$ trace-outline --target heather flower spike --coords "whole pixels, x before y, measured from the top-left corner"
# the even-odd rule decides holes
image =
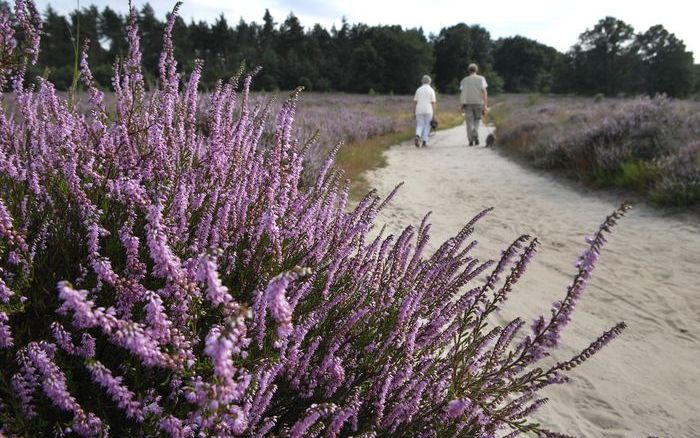
[[[553,306],[550,317],[536,319],[528,336],[522,318],[494,326],[489,316],[506,304],[539,245],[536,239],[522,235],[494,262],[473,257],[475,228],[487,209],[431,254],[429,217],[393,236],[376,232],[377,216],[399,187],[383,200],[374,191],[349,208],[347,183],[333,165],[333,154],[319,166],[295,133],[299,92],[293,92],[273,119],[269,103],[255,104],[249,92],[254,73],[219,84],[211,95],[199,95],[198,84],[205,66],[198,61],[187,78],[178,70],[171,40],[177,13],[177,4],[165,27],[158,88],[148,91],[142,72],[137,10],[130,9],[125,58],[115,65],[112,84],[116,101],[111,105],[93,81],[85,48],[79,63],[87,110],[69,105],[48,80],[36,78],[36,88],[25,87],[24,68],[0,63],[0,86],[15,89],[16,111],[0,110],[0,435],[76,434],[80,436],[129,435],[185,437],[204,436],[370,437],[383,436],[499,436],[539,430],[531,415],[546,402],[537,392],[545,386],[567,382],[566,371],[576,367],[621,333],[624,323],[618,324],[574,358],[543,369],[537,362],[556,346],[591,275],[608,232],[627,209],[626,205],[606,220],[578,262],[578,273],[564,298]],[[36,60],[41,26],[32,1],[16,0],[15,13],[23,38],[19,43],[8,11],[0,10],[0,50],[14,59]]]

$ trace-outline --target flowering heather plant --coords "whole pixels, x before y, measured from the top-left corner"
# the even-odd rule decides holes
[[[305,173],[303,179],[304,184],[314,181],[318,171],[323,165],[328,155],[336,145],[358,143],[380,136],[403,131],[411,131],[416,127],[411,106],[413,96],[387,95],[367,95],[336,93],[304,93],[300,98],[300,104],[296,109],[295,124],[292,135],[302,143],[309,142],[309,146],[305,154]],[[438,95],[438,105],[441,114],[448,114],[451,109],[460,107],[456,95]],[[283,103],[275,99],[270,102],[268,96],[263,93],[251,93],[250,103],[270,104],[272,114],[278,113]],[[266,131],[263,138],[274,136],[274,119],[266,124]],[[206,110],[210,102],[208,94],[200,94],[201,109]],[[206,119],[201,125],[206,126]]]
[[[539,167],[569,171],[577,176],[597,184],[633,188],[649,195],[652,200],[665,204],[690,205],[700,202],[700,164],[695,146],[700,140],[700,106],[694,102],[673,101],[663,96],[652,98],[639,98],[606,103],[556,98],[533,108],[515,110],[499,128],[499,144],[509,151],[525,157]]]
[[[376,137],[403,131],[412,131],[415,123],[409,104],[413,96],[384,95],[366,95],[335,93],[304,93],[300,98],[296,111],[292,137],[304,144],[309,143],[304,153],[304,167],[303,184],[312,184],[315,180],[318,172],[334,148],[340,144],[361,147],[356,144]],[[249,94],[248,106],[269,106],[264,124],[265,130],[260,142],[264,144],[272,143],[275,133],[275,116],[282,108],[284,101],[266,93],[258,92]],[[72,109],[89,115],[93,106],[88,95],[83,92],[78,92],[71,95],[65,92],[57,92],[57,97],[71,98]],[[211,93],[201,92],[198,96],[198,128],[206,135],[207,131]],[[455,108],[459,106],[456,95],[439,95],[439,108]],[[115,97],[112,92],[104,92],[103,102],[108,111],[112,111],[116,106]],[[7,110],[16,109],[16,101],[13,95],[6,95]],[[233,110],[236,118],[240,117],[239,106]]]
[[[302,180],[305,185],[313,183],[328,156],[337,145],[353,143],[411,128],[413,121],[411,114],[406,109],[410,96],[374,96],[308,93],[301,96],[301,106],[296,109],[295,122],[291,135],[303,144],[308,142],[308,149],[304,152],[305,170]],[[266,94],[252,94],[250,102],[256,104],[270,103],[270,114],[279,113],[284,103],[275,99],[270,102]],[[275,123],[271,116],[265,123],[266,128],[263,137],[264,142],[271,142],[275,134]],[[206,109],[209,104],[206,100],[201,108]]]
[[[0,112],[0,432],[11,435],[220,436],[501,436],[541,430],[530,418],[547,399],[538,394],[542,388],[567,381],[565,373],[590,357],[625,328],[620,322],[573,359],[544,366],[542,360],[555,348],[590,277],[607,234],[626,209],[626,205],[606,219],[578,261],[578,271],[565,296],[528,328],[520,318],[496,327],[487,318],[504,305],[538,247],[537,240],[523,235],[505,250],[498,263],[482,262],[470,255],[477,242],[470,240],[478,215],[432,255],[425,254],[430,227],[426,220],[394,237],[373,233],[376,216],[386,202],[370,192],[355,208],[347,208],[347,186],[326,160],[313,187],[298,189],[304,163],[303,148],[292,136],[297,95],[285,102],[275,121],[275,134],[268,144],[260,144],[268,107],[249,105],[249,76],[238,93],[236,81],[220,83],[211,97],[205,133],[197,129],[199,63],[188,79],[179,75],[172,53],[171,33],[176,13],[167,22],[160,65],[160,90],[146,96],[140,64],[139,39],[132,11],[128,56],[115,67],[116,114],[106,112],[102,93],[93,86],[87,59],[81,61],[81,78],[90,93],[92,111],[86,115],[58,97],[51,83],[38,78],[38,87],[25,89],[21,69],[10,81],[18,103],[17,113]],[[30,63],[39,43],[29,38],[3,57],[23,50]],[[32,10],[31,3],[16,1],[17,10]]]

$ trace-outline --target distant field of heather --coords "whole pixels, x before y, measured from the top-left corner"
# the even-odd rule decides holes
[[[301,141],[308,141],[318,135],[318,140],[311,145],[308,157],[312,168],[318,168],[332,148],[341,143],[347,146],[340,152],[339,165],[352,177],[360,176],[360,173],[383,162],[382,151],[388,146],[413,135],[414,121],[413,112],[414,108],[413,96],[401,95],[370,95],[335,93],[302,93],[300,99],[296,116],[296,137]],[[457,95],[439,95],[438,118],[444,126],[454,126],[456,121],[460,122],[461,118],[456,117],[456,110],[459,106]],[[269,98],[270,94],[255,94],[255,100],[262,101]],[[274,105],[279,106],[286,96],[282,92]],[[378,143],[372,140],[388,136],[386,141]],[[272,114],[276,114],[279,108],[273,107]]]
[[[684,206],[700,204],[700,102],[671,100],[663,97],[626,99],[555,97],[543,97],[536,95],[504,96],[494,108],[494,117],[498,125],[500,150],[522,158],[539,168],[560,171],[596,186],[632,189],[643,194],[658,204]]]
[[[364,195],[369,188],[363,182],[363,172],[382,165],[384,161],[383,152],[388,146],[412,137],[414,125],[413,109],[413,95],[368,95],[358,94],[301,92],[295,117],[294,138],[303,143],[310,143],[306,158],[308,169],[318,169],[335,146],[342,144],[337,163],[344,170],[347,177],[353,179],[355,195]],[[454,126],[462,122],[461,116],[456,111],[459,107],[458,95],[438,95],[438,118],[441,128]],[[281,91],[277,93],[252,93],[250,97],[252,106],[270,105],[269,118],[274,118],[290,92]],[[203,92],[198,99],[202,125],[207,116],[211,103],[211,95]],[[89,112],[88,95],[80,92],[75,100],[76,109],[83,112]],[[105,101],[109,109],[115,107],[114,93],[105,93]],[[268,131],[265,136],[272,139],[274,120],[267,120]],[[7,94],[7,104],[13,106],[13,95]],[[58,93],[66,98],[66,93]]]

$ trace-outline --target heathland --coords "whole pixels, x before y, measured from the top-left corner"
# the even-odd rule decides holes
[[[697,337],[698,218],[641,206],[618,241],[610,233],[631,207],[608,193],[573,190],[559,179],[528,170],[493,149],[466,147],[463,128],[434,133],[428,148],[384,147],[411,133],[411,96],[250,94],[251,86],[260,77],[245,70],[230,80],[206,84],[202,63],[179,52],[172,36],[181,30],[176,8],[162,27],[162,52],[153,71],[153,52],[139,48],[154,42],[151,23],[133,9],[125,23],[123,55],[113,66],[110,94],[91,68],[91,49],[76,42],[71,93],[58,93],[49,70],[37,77],[42,39],[61,41],[42,20],[32,1],[17,0],[12,14],[0,3],[0,104],[0,434],[107,436],[328,436],[513,437],[526,432],[560,438],[562,432],[614,436],[641,433],[697,436]],[[588,140],[595,139],[596,159],[609,147],[622,165],[658,166],[687,152],[683,142],[694,145],[694,115],[682,118],[683,103],[657,98],[603,105],[615,122],[600,122],[587,111],[563,122],[578,134],[553,149],[569,170],[582,168]],[[685,49],[659,28],[637,36],[615,19],[604,19],[590,36],[604,38],[608,29],[642,42],[652,34],[671,44],[686,66]],[[460,122],[455,97],[440,98],[439,118],[445,127]],[[659,185],[687,175],[690,188],[696,161],[686,159],[661,176]],[[364,172],[366,186],[378,188],[355,200],[347,176]],[[495,101],[492,114],[505,134],[518,119]],[[600,260],[609,264],[597,281],[593,273]],[[654,70],[639,69],[647,86]],[[648,67],[661,58],[651,57],[638,58]],[[576,131],[581,116],[592,129]],[[373,54],[370,43],[354,59]],[[680,127],[681,135],[664,133],[668,126]],[[638,154],[635,139],[651,154]],[[548,136],[547,123],[536,132]],[[405,180],[404,194],[394,186]],[[621,143],[606,141],[612,132]]]

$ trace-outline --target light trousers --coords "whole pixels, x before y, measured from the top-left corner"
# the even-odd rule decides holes
[[[478,141],[479,137],[478,132],[482,115],[482,111],[483,107],[481,104],[467,104],[464,108],[464,115],[466,124],[467,136],[469,142]]]
[[[433,114],[416,114],[416,136],[420,137],[423,142],[427,143],[429,135],[431,128],[430,123],[433,117]]]

